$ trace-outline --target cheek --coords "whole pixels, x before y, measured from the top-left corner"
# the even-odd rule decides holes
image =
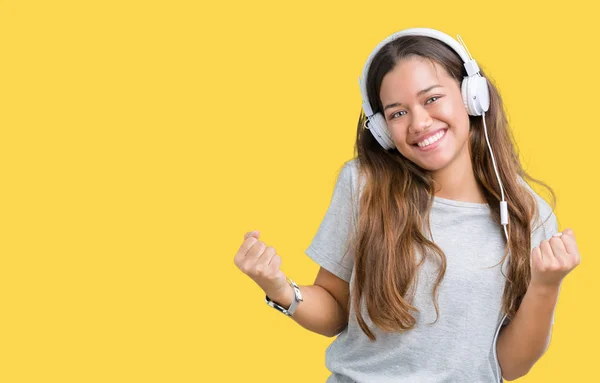
[[[393,126],[395,125],[390,126],[391,130],[390,131],[392,137],[392,141],[396,144],[397,147],[402,148],[408,147],[410,146],[407,142],[407,132],[406,127],[405,127],[400,124],[396,124],[398,125]]]
[[[438,118],[443,119],[453,124],[459,124],[461,125],[468,121],[468,115],[463,103],[462,104],[462,99],[457,100],[456,98],[450,102],[442,103],[438,109]]]
[[[454,135],[460,138],[468,135],[470,128],[470,122],[468,114],[461,99],[459,102],[446,103],[438,109],[434,118],[439,120],[445,123],[451,127],[454,133]]]
[[[399,141],[406,137],[406,133],[405,129],[400,122],[387,122],[387,127],[393,141]]]

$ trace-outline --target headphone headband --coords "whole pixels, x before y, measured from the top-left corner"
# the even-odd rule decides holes
[[[440,31],[428,28],[410,28],[395,33],[387,37],[377,45],[368,58],[363,69],[362,78],[359,77],[359,82],[363,104],[363,109],[368,118],[374,114],[368,99],[368,93],[366,87],[369,68],[374,57],[386,44],[402,36],[423,36],[433,38],[443,42],[452,48],[462,59],[466,70],[469,77],[479,73],[479,68],[475,60],[471,58],[467,50],[457,41],[450,36]]]

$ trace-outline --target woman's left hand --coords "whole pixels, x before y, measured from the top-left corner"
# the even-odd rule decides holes
[[[560,286],[562,281],[565,276],[581,263],[581,258],[577,246],[574,234],[571,229],[566,229],[562,233],[558,233],[548,240],[543,240],[540,245],[532,250],[531,257],[531,284],[543,286],[554,287]]]

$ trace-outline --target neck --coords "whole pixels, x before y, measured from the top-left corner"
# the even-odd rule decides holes
[[[432,175],[435,182],[435,196],[448,199],[466,202],[483,203],[487,203],[483,193],[475,178],[471,161],[471,157],[468,149],[462,152],[466,154],[457,158],[448,166],[433,173]]]

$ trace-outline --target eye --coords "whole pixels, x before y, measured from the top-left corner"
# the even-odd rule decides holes
[[[400,112],[393,113],[390,117],[390,119],[392,119],[396,117],[397,115],[397,117],[401,117],[403,115],[407,113],[404,111],[398,111]],[[398,114],[401,113],[405,113],[401,115]]]
[[[439,96],[434,96],[430,98],[426,101],[426,104],[431,104],[429,103],[434,102],[436,101],[440,98],[442,97]]]

